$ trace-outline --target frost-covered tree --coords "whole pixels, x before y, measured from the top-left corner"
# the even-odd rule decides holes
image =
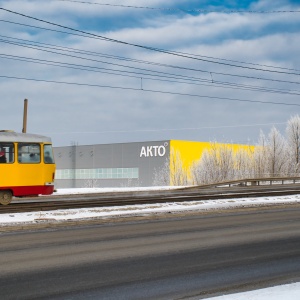
[[[199,160],[193,163],[191,169],[192,183],[196,185],[204,184],[208,184],[216,181],[218,177],[218,175],[216,169],[215,161],[213,160],[211,155],[209,151],[205,150]]]
[[[165,162],[162,167],[154,172],[153,185],[156,186],[169,186],[170,184],[170,163],[169,159],[166,159]]]
[[[241,148],[236,151],[233,158],[234,160],[234,171],[233,169],[234,174],[234,178],[236,179],[253,178],[254,174],[254,167],[253,169],[254,163],[254,150],[249,147],[247,148]]]
[[[268,177],[267,164],[268,156],[266,147],[268,142],[266,137],[264,133],[261,131],[260,133],[258,145],[255,147],[253,155],[253,167],[252,165],[253,173],[253,177],[256,178]]]
[[[265,160],[267,176],[275,177],[279,176],[283,176],[287,174],[287,164],[288,160],[286,140],[284,138],[277,129],[273,127],[270,132],[268,136],[266,146],[264,147],[266,152],[266,156]]]
[[[175,151],[172,147],[170,154],[170,184],[174,186],[182,186],[187,185],[188,181],[188,171],[184,166],[181,156],[180,152],[177,150]]]
[[[234,171],[233,147],[229,145],[220,145],[214,142],[215,143],[211,143],[210,148],[204,151],[199,161],[195,162],[192,166],[191,172],[194,184],[207,184],[215,182],[219,182],[229,180],[234,178]]]
[[[169,185],[176,186],[182,186],[187,185],[188,181],[188,171],[184,166],[181,156],[180,152],[177,150],[176,152],[172,147],[170,154],[170,159],[166,159],[166,160],[163,166],[159,169],[155,171],[153,180],[153,184],[157,186]]]
[[[100,186],[99,184],[99,180],[95,179],[86,179],[84,182],[84,188],[92,188]]]
[[[296,115],[288,121],[286,131],[286,139],[274,126],[267,137],[261,130],[258,143],[254,148],[252,147],[247,148],[243,147],[235,151],[232,145],[225,144],[211,143],[209,149],[203,151],[201,158],[193,163],[189,171],[191,175],[192,183],[198,185],[225,181],[235,179],[289,176],[299,175],[300,171],[300,116]],[[187,177],[188,171],[185,169],[179,152],[172,150],[167,170],[171,172],[168,173],[169,179],[171,185],[186,185],[188,181]],[[168,177],[161,169],[155,178],[160,178],[159,182],[164,182],[163,178]]]
[[[295,115],[289,119],[286,130],[287,140],[287,145],[289,156],[289,164],[288,168],[291,175],[299,175],[300,169],[300,119],[299,115]]]
[[[216,142],[213,146],[213,152],[215,153],[214,158],[215,161],[218,169],[219,179],[220,182],[223,181],[234,179],[234,160],[233,153],[234,155],[233,147],[230,145],[217,145]]]

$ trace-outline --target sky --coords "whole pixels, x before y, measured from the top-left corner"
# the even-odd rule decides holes
[[[29,100],[27,131],[50,136],[55,146],[137,142],[175,139],[179,140],[210,141],[256,144],[260,131],[267,133],[274,126],[284,134],[287,120],[299,112],[300,76],[299,44],[300,28],[300,2],[295,0],[222,1],[144,0],[104,1],[42,0],[0,0],[0,75],[1,107],[0,128],[21,132],[23,119],[23,102],[25,98]]]

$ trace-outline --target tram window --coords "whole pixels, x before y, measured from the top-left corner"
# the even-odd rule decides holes
[[[52,145],[44,145],[44,162],[50,164],[54,163],[53,153],[52,149]]]
[[[19,143],[18,146],[18,162],[21,163],[40,163],[40,146],[39,144],[23,143]]]
[[[0,143],[0,163],[13,163],[14,161],[14,144],[12,143]]]

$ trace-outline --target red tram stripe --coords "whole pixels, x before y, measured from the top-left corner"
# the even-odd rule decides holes
[[[54,191],[54,185],[50,185],[44,186],[18,186],[4,187],[0,187],[0,190],[10,190],[13,192],[13,196],[19,197],[22,196],[30,196],[45,195],[49,195],[53,193]]]

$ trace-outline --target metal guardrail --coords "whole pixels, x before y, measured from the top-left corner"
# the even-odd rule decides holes
[[[170,190],[137,191],[123,192],[116,192],[93,194],[65,195],[48,196],[37,198],[24,198],[19,201],[15,199],[9,206],[0,206],[0,214],[14,212],[42,211],[62,209],[95,207],[116,206],[169,202],[179,202],[224,199],[242,198],[249,197],[278,196],[300,194],[300,177],[273,177],[271,178],[257,178],[245,179],[216,183],[210,185],[183,187]],[[281,184],[274,184],[276,182]]]
[[[270,186],[274,184],[295,184],[299,183],[300,185],[300,177],[294,177],[270,177],[252,178],[248,178],[229,181],[200,185],[188,187],[186,188],[188,189],[201,188],[199,189],[212,188],[227,187],[245,186],[249,187],[250,186],[270,185]]]

